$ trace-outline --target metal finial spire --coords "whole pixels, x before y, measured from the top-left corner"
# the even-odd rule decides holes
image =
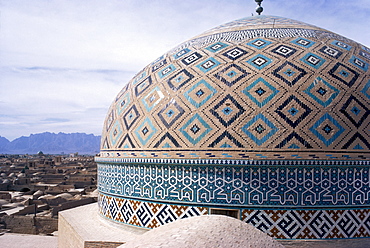
[[[254,1],[258,4],[258,8],[257,6],[256,11],[258,14],[259,16],[262,12],[263,10],[263,6],[262,8],[261,4],[263,0],[256,0]]]

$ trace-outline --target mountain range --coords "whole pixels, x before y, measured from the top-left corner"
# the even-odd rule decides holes
[[[101,136],[96,136],[92,134],[80,133],[57,133],[43,132],[45,133],[33,134],[27,137],[23,136],[16,139],[12,141],[0,136],[0,154],[36,154],[41,151],[45,154],[63,154],[74,153],[78,152],[80,154],[94,154],[99,153]]]

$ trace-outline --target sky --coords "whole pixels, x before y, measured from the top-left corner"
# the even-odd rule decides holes
[[[160,56],[186,40],[218,25],[255,14],[256,3],[252,0],[65,0],[0,0],[0,135],[11,141],[21,136],[45,132],[64,133],[84,132],[90,134],[100,135],[107,111],[114,98],[127,82],[139,71]],[[305,22],[332,31],[370,47],[370,0],[264,0],[262,4],[264,10],[262,14],[286,17]]]

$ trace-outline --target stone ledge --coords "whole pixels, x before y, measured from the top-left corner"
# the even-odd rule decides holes
[[[134,227],[116,224],[104,219],[98,215],[98,203],[94,203],[59,212],[58,229],[58,248],[74,248],[81,247],[91,248],[96,247],[113,248],[132,240],[136,238],[141,234],[148,230]]]
[[[120,246],[125,247],[124,243],[128,245],[138,242],[142,242],[141,240],[146,237],[157,233],[158,237],[163,236],[158,234],[163,228],[149,232],[150,230],[115,223],[105,219],[98,215],[98,203],[91,204],[59,212],[58,248],[63,248],[95,248],[99,247],[108,248],[115,248]],[[326,240],[276,240],[287,248],[330,248],[334,247],[339,248],[359,248],[370,247],[370,238],[362,238],[358,239]],[[184,246],[178,245],[178,248]],[[176,225],[181,224],[179,221]],[[147,235],[140,236],[145,233]]]

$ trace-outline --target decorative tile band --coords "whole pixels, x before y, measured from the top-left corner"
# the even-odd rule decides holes
[[[282,210],[273,209],[269,210],[247,209],[242,210],[242,220],[256,227],[271,236],[278,239],[333,239],[370,237],[370,208],[360,209],[316,209]]]
[[[234,43],[238,42],[242,42],[250,39],[262,37],[271,38],[280,38],[297,37],[314,38],[318,39],[323,38],[330,39],[337,39],[346,42],[350,42],[350,40],[342,36],[329,32],[321,30],[315,30],[299,28],[277,28],[273,29],[269,28],[264,28],[260,29],[250,29],[234,31],[228,31],[194,39],[185,42],[170,51],[169,54],[175,53],[189,47],[201,48],[210,44],[217,41],[225,41]]]
[[[147,164],[139,163],[98,163],[98,190],[102,193],[143,200],[166,202],[180,204],[191,204],[212,205],[241,207],[256,206],[307,207],[312,206],[370,206],[370,172],[369,161],[342,161],[292,161],[250,161],[242,165],[219,164],[215,165],[194,165],[188,160],[183,160],[183,164],[157,164],[153,161]]]
[[[195,165],[199,164],[204,165],[257,165],[259,166],[264,165],[268,166],[273,165],[316,165],[320,166],[325,165],[361,165],[370,166],[370,160],[363,156],[359,155],[362,160],[353,160],[354,155],[334,154],[325,154],[325,160],[320,160],[317,154],[308,154],[308,158],[314,159],[316,160],[308,160],[302,159],[303,154],[290,154],[290,159],[281,159],[281,154],[239,154],[239,157],[245,159],[234,159],[229,153],[225,152],[223,153],[224,159],[213,159],[216,155],[209,151],[207,154],[210,159],[199,159],[198,151],[186,152],[179,152],[172,156],[164,152],[154,152],[143,152],[131,153],[132,157],[95,157],[95,161],[98,163],[123,163],[166,164],[188,164]],[[195,158],[190,160],[187,156]]]
[[[223,24],[211,29],[208,33],[214,33],[214,32],[223,30],[228,29],[236,29],[250,27],[252,28],[257,27],[265,26],[269,28],[273,25],[278,28],[281,24],[283,27],[290,26],[300,26],[305,28],[306,29],[318,29],[318,27],[299,21],[277,16],[263,15],[260,16],[257,16],[247,17],[240,19],[232,21],[228,23]]]
[[[279,239],[324,239],[353,238],[370,237],[370,209],[366,208],[350,209],[346,208],[334,209],[278,209],[276,207],[269,209],[247,208],[234,208],[233,211],[239,211],[241,220],[254,226],[272,237]],[[153,202],[141,201],[103,194],[99,194],[99,213],[104,217],[115,222],[127,224],[145,228],[154,228],[159,226],[176,220],[193,216],[204,215],[210,213],[210,207],[198,206],[166,204],[158,202]]]
[[[99,213],[105,217],[116,222],[123,223],[146,228],[155,228],[159,226],[176,220],[193,216],[208,214],[208,209],[205,207],[197,207],[182,205],[167,204],[126,199],[120,197],[116,197],[103,194],[99,194]]]

